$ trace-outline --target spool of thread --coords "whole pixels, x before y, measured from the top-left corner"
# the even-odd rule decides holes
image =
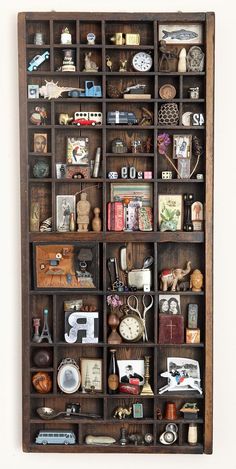
[[[195,423],[191,423],[189,424],[188,433],[188,444],[192,446],[195,446],[197,443],[197,425]]]
[[[166,405],[165,410],[164,419],[169,420],[175,420],[177,419],[176,404],[172,402],[167,402]]]

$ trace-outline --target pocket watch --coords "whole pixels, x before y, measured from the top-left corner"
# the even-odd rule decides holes
[[[150,53],[144,52],[138,52],[138,53],[134,55],[132,60],[132,64],[135,70],[139,72],[147,72],[151,69],[153,61],[151,56]]]
[[[129,342],[136,342],[140,340],[143,336],[144,330],[144,326],[142,321],[139,317],[138,315],[131,313],[127,312],[130,310],[126,311],[125,315],[120,321],[119,328],[119,332],[123,340]]]

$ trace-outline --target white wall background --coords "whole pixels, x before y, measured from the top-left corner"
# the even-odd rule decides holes
[[[74,465],[85,468],[89,467],[99,469],[111,466],[116,469],[122,464],[139,469],[148,464],[150,469],[161,465],[161,469],[189,467],[193,469],[202,468],[236,468],[235,455],[236,418],[235,393],[235,367],[233,361],[235,350],[235,337],[236,319],[234,283],[235,279],[235,194],[235,127],[236,111],[235,88],[236,60],[235,56],[236,8],[234,3],[218,0],[166,0],[160,3],[150,0],[120,0],[114,5],[108,0],[87,4],[70,0],[17,0],[8,1],[4,0],[1,6],[1,32],[0,93],[2,106],[1,119],[1,175],[0,179],[1,221],[0,252],[1,264],[0,275],[1,281],[0,344],[1,348],[0,361],[0,434],[1,467],[9,469],[15,466],[19,469],[41,469],[43,463],[52,469],[60,469]],[[170,455],[112,455],[94,454],[89,455],[57,454],[24,454],[21,449],[21,307],[20,284],[20,210],[18,90],[17,55],[17,12],[22,11],[51,11],[49,10],[67,11],[216,11],[216,96],[215,143],[215,302],[214,321],[215,325],[214,376],[214,452],[212,456]]]

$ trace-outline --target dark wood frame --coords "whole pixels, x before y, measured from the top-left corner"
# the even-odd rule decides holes
[[[212,453],[212,397],[213,373],[212,369],[213,331],[213,178],[214,70],[214,13],[80,13],[32,12],[18,15],[20,102],[21,203],[22,275],[22,334],[24,347],[22,351],[23,373],[23,450],[29,452],[98,452],[191,453]],[[54,79],[62,79],[63,72],[55,72],[53,63],[54,41],[54,22],[74,21],[76,25],[76,47],[86,49],[85,43],[78,44],[80,38],[79,29],[80,22],[89,24],[99,22],[100,26],[101,44],[94,49],[101,50],[102,70],[98,75],[105,90],[106,79],[113,74],[106,71],[105,60],[105,48],[108,48],[105,39],[105,27],[107,21],[116,22],[123,21],[140,23],[145,22],[153,22],[153,41],[154,71],[150,75],[156,85],[158,80],[163,74],[158,73],[158,51],[157,22],[202,22],[205,27],[206,72],[202,73],[205,89],[205,150],[206,158],[204,187],[205,191],[205,232],[194,232],[160,233],[157,229],[157,216],[154,217],[154,231],[147,233],[118,233],[106,231],[106,206],[109,180],[106,179],[106,160],[113,155],[104,152],[102,171],[102,177],[86,181],[101,184],[103,209],[103,230],[99,233],[30,233],[28,227],[31,184],[50,184],[52,216],[55,221],[55,197],[57,193],[58,181],[53,177],[38,182],[30,178],[28,170],[28,152],[31,157],[28,141],[29,123],[27,115],[29,101],[27,97],[27,49],[36,47],[27,45],[26,22],[34,24],[41,21],[48,21],[50,42],[49,47],[51,55],[49,72],[34,72],[35,76],[47,75]],[[202,353],[202,373],[204,392],[201,417],[198,421],[201,429],[201,441],[197,446],[191,447],[186,442],[186,424],[181,420],[176,421],[179,425],[179,444],[167,447],[161,446],[157,441],[159,425],[163,426],[165,422],[156,420],[155,408],[162,399],[157,393],[158,370],[157,365],[158,354],[165,353],[165,348],[160,346],[157,341],[157,312],[154,321],[154,343],[146,345],[152,353],[154,361],[153,382],[155,393],[152,405],[145,401],[145,405],[152,409],[152,418],[144,419],[144,428],[153,431],[155,444],[150,446],[130,446],[90,447],[83,443],[85,432],[83,425],[91,432],[92,421],[81,423],[75,420],[70,425],[79,430],[79,440],[77,445],[66,447],[38,446],[33,443],[33,437],[40,426],[44,423],[35,416],[35,407],[31,389],[31,375],[34,370],[31,365],[30,358],[33,346],[31,342],[31,301],[40,304],[40,295],[45,298],[46,292],[31,291],[31,245],[36,242],[57,243],[69,242],[75,241],[95,241],[101,244],[100,248],[103,252],[101,288],[97,293],[98,301],[103,302],[104,311],[103,334],[103,341],[98,345],[96,357],[101,357],[107,363],[109,346],[104,339],[107,333],[106,326],[106,252],[118,243],[130,242],[151,244],[156,260],[158,255],[161,260],[165,245],[167,259],[171,257],[172,242],[177,243],[180,249],[186,245],[198,249],[201,245],[205,254],[205,289],[201,296],[205,310],[205,341],[198,347],[192,347],[193,353]],[[46,126],[46,130],[52,133],[50,157],[55,168],[55,132],[64,130],[55,124],[56,101],[51,100],[51,126]],[[97,396],[99,408],[103,410],[104,422],[110,429],[118,424],[112,421],[107,414],[114,398],[105,393]],[[154,178],[150,181],[154,187],[154,212],[157,213],[157,194],[162,182],[158,177],[157,149],[154,147],[153,164]],[[49,369],[54,376],[54,388],[50,399],[56,401],[59,397],[55,386],[57,362],[61,355],[61,343],[53,343],[54,356],[53,367]],[[54,335],[58,336],[55,325],[57,316],[58,292],[48,292],[48,300],[52,306],[52,317]],[[154,270],[154,285],[153,294],[158,305],[158,279],[156,264]],[[199,180],[189,181],[175,180],[176,188],[182,183],[190,188],[197,187]],[[99,103],[105,116],[108,101],[103,94],[103,98],[96,98],[92,101]],[[160,99],[155,85],[155,98],[151,100],[156,117]],[[103,124],[101,128],[102,135],[101,140],[105,150],[107,129],[113,129]],[[167,76],[179,76],[180,90],[183,90],[183,74],[171,73]],[[150,130],[156,140],[158,127],[156,119]],[[181,91],[179,100],[181,111],[186,100]],[[130,349],[138,348],[145,349],[145,344],[131,344]],[[103,381],[107,382],[107,370],[103,366]],[[180,347],[174,346],[183,353],[187,348],[185,343]],[[133,431],[137,430],[136,422],[130,421]],[[43,396],[38,402],[47,402],[47,396]],[[121,344],[118,349],[126,348],[128,344]],[[136,46],[133,48],[142,50],[144,46]],[[163,395],[169,400],[170,395]],[[124,399],[119,394],[118,399]],[[77,343],[76,350],[80,351]],[[57,43],[55,49],[60,47]]]

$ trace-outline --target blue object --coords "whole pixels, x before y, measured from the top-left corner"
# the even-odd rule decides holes
[[[49,59],[50,54],[49,51],[45,51],[43,54],[39,55],[39,54],[34,57],[30,62],[27,69],[29,72],[36,71],[41,64],[46,60]]]

